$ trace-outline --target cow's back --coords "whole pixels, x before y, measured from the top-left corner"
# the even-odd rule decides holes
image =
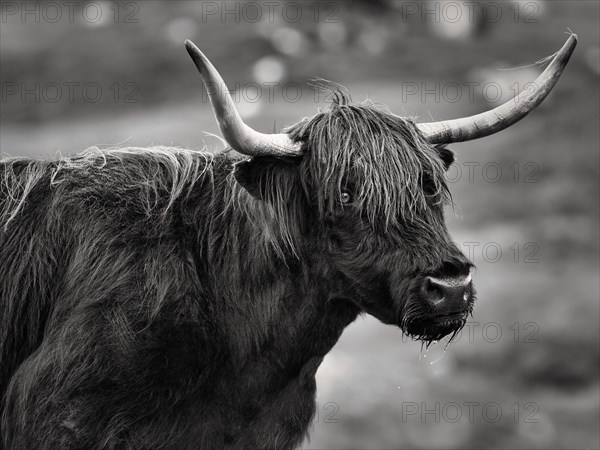
[[[183,150],[158,148],[154,149],[124,149],[106,150],[92,149],[73,157],[52,161],[17,159],[0,162],[0,396],[4,395],[12,375],[18,367],[41,343],[50,320],[54,320],[55,304],[76,270],[79,279],[83,278],[86,264],[97,274],[102,267],[91,267],[90,255],[104,253],[109,246],[128,255],[143,246],[173,240],[173,223],[177,218],[178,201],[188,195],[198,180],[202,178],[212,157],[206,154]]]
[[[175,149],[120,149],[112,151],[96,150],[53,162],[24,160],[0,162],[0,387],[2,391],[3,429],[7,443],[19,435],[15,418],[23,417],[24,406],[30,399],[38,410],[51,404],[50,397],[77,393],[92,379],[101,384],[103,376],[119,376],[136,388],[123,391],[133,397],[151,384],[164,383],[166,376],[195,378],[204,371],[205,361],[215,361],[215,352],[206,346],[208,328],[212,327],[209,304],[198,301],[205,293],[187,242],[190,214],[186,205],[204,203],[208,206],[215,186],[223,186],[232,166],[228,158]],[[102,397],[109,409],[132,404],[123,398],[116,400],[110,395],[122,395],[107,388]],[[40,439],[57,423],[71,423],[57,416],[48,415],[47,430],[37,430]],[[154,376],[160,364],[181,365],[179,370],[162,369]],[[82,413],[77,415],[82,421],[95,422]],[[47,388],[50,377],[57,385]],[[109,364],[112,368],[109,375],[104,370]]]

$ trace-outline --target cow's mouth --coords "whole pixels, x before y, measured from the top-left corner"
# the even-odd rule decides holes
[[[451,334],[455,335],[464,327],[471,309],[464,310],[431,317],[423,317],[412,319],[408,318],[402,321],[401,327],[405,334],[406,334],[414,339],[429,342],[439,340]]]
[[[433,321],[438,324],[442,324],[456,321],[460,321],[465,320],[469,313],[469,310],[462,310],[464,311],[453,312],[437,315],[432,318]]]

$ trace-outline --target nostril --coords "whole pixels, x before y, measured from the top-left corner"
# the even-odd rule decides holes
[[[434,306],[438,304],[444,300],[445,296],[444,290],[442,286],[436,283],[428,276],[425,286],[425,291],[428,299],[433,302]]]

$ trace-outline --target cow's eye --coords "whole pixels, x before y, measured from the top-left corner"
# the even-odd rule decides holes
[[[342,204],[348,204],[352,203],[352,197],[351,193],[345,190],[344,189],[341,193],[341,195],[340,200]]]

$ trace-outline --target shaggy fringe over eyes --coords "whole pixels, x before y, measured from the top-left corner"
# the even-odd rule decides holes
[[[108,186],[115,185],[114,195],[118,196],[120,191],[127,190],[127,186],[141,192],[139,203],[148,217],[153,216],[160,208],[160,214],[165,216],[178,198],[191,190],[194,185],[210,167],[213,155],[209,153],[157,146],[149,149],[132,147],[103,149],[92,147],[77,155],[61,158],[55,161],[36,161],[20,158],[12,158],[1,161],[4,166],[0,177],[0,223],[4,224],[4,231],[24,207],[31,192],[43,178],[49,176],[51,186],[56,187],[66,180],[61,176],[71,171],[84,171],[97,180],[99,185]],[[90,194],[99,188],[97,186],[89,186]],[[111,169],[102,171],[108,164]],[[168,193],[167,198],[163,200],[164,192]]]
[[[411,120],[393,115],[388,111],[369,102],[361,104],[352,104],[349,94],[342,88],[333,85],[333,101],[330,109],[287,129],[293,139],[304,141],[311,154],[305,159],[304,178],[309,178],[313,187],[317,189],[316,202],[321,215],[331,214],[338,206],[342,188],[348,188],[354,193],[354,205],[374,224],[383,222],[386,227],[402,221],[418,221],[420,213],[428,208],[428,195],[436,203],[450,202],[450,195],[444,180],[444,166],[434,147],[427,143]]]

